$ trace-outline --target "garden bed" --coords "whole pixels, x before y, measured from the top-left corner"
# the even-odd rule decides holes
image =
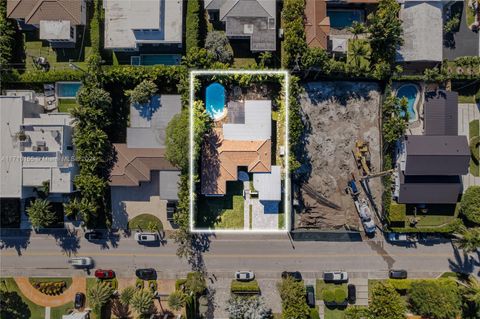
[[[232,280],[231,285],[231,293],[238,294],[259,294],[260,292],[260,288],[257,281],[255,280],[247,282],[243,282],[235,280]]]

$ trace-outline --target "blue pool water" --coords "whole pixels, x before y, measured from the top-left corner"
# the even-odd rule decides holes
[[[330,17],[330,27],[337,29],[343,29],[349,27],[351,27],[354,21],[360,22],[364,22],[364,14],[362,10],[343,10],[333,9],[331,10],[327,10],[327,16]]]
[[[402,86],[397,90],[396,95],[397,97],[401,99],[404,97],[407,99],[408,105],[409,122],[413,122],[417,119],[416,117],[415,102],[418,94],[418,90],[416,86],[411,84],[407,84]],[[404,112],[402,112],[401,115],[404,116]]]
[[[156,65],[160,64],[167,65],[176,65],[180,64],[181,60],[181,55],[175,54],[145,54],[147,55],[136,56],[131,58],[131,65]]]
[[[77,93],[81,86],[81,82],[57,82],[56,85],[56,89],[57,97],[62,98],[75,98]]]
[[[216,82],[207,86],[206,91],[206,101],[205,105],[207,113],[214,119],[217,119],[223,115],[225,106],[225,90],[223,86]]]

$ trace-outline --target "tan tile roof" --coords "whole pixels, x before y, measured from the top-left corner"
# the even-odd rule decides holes
[[[306,0],[305,15],[305,26],[306,40],[309,47],[317,47],[327,49],[328,43],[328,36],[330,32],[330,20],[327,14],[327,6],[325,0]]]
[[[150,181],[150,172],[153,170],[176,170],[178,169],[165,158],[165,149],[155,148],[128,148],[126,144],[113,144],[116,151],[117,160],[110,174],[110,186],[138,186],[140,182]]]
[[[201,194],[220,195],[226,194],[226,181],[236,181],[238,178],[238,167],[246,167],[248,172],[270,172],[271,168],[271,140],[251,141],[242,141],[224,140],[220,130],[215,130],[206,140],[202,147],[201,174]]]
[[[30,24],[39,24],[41,20],[66,20],[71,21],[72,25],[77,25],[82,24],[82,0],[7,0],[7,16],[10,18],[25,19],[25,23]]]

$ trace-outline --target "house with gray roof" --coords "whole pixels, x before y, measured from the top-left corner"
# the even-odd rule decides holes
[[[457,202],[463,190],[461,175],[467,174],[470,160],[470,150],[466,136],[458,136],[457,115],[458,94],[454,92],[439,92],[433,96],[427,96],[425,101],[424,122],[425,128],[424,135],[407,135],[402,143],[397,169],[396,182],[394,195],[399,203],[408,204],[452,204]]]
[[[172,217],[178,197],[178,184],[180,180],[180,170],[169,162],[165,155],[165,132],[168,124],[176,114],[181,113],[181,95],[165,95],[154,95],[147,104],[130,104],[130,125],[127,129],[126,143],[113,144],[116,155],[116,161],[110,174],[111,200],[114,228],[123,229],[128,228],[128,220],[142,213],[148,213],[154,215],[160,219],[165,227],[169,227],[169,221]]]
[[[179,0],[104,0],[103,4],[105,11],[105,38],[104,45],[106,49],[111,49],[117,51],[137,51],[142,47],[149,47],[161,45],[165,47],[178,48],[182,48],[183,20],[183,1]]]
[[[45,113],[43,107],[20,96],[0,96],[1,158],[2,162],[0,166],[0,198],[19,198],[36,197],[35,189],[48,185],[51,200],[57,198],[61,200],[63,195],[74,192],[73,181],[78,169],[74,157],[74,150],[72,141],[73,121],[68,113]]]
[[[211,21],[220,21],[224,23],[227,36],[232,39],[249,39],[250,43],[250,50],[254,52],[265,51],[276,51],[276,38],[277,34],[276,29],[276,0],[208,0],[204,2],[205,8],[209,15]]]

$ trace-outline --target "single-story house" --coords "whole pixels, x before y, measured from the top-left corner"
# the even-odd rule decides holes
[[[82,25],[86,25],[86,18],[87,12],[85,0],[7,0],[7,18],[16,19],[19,23],[20,28],[26,29],[30,27],[38,28],[40,32],[40,39],[49,41],[52,47],[66,48],[75,46],[76,38],[76,27]]]
[[[276,0],[208,0],[204,2],[205,9],[208,13],[211,21],[220,21],[224,23],[227,36],[232,39],[250,39],[250,50],[254,52],[267,51],[276,51],[276,45],[277,28],[276,23]]]

